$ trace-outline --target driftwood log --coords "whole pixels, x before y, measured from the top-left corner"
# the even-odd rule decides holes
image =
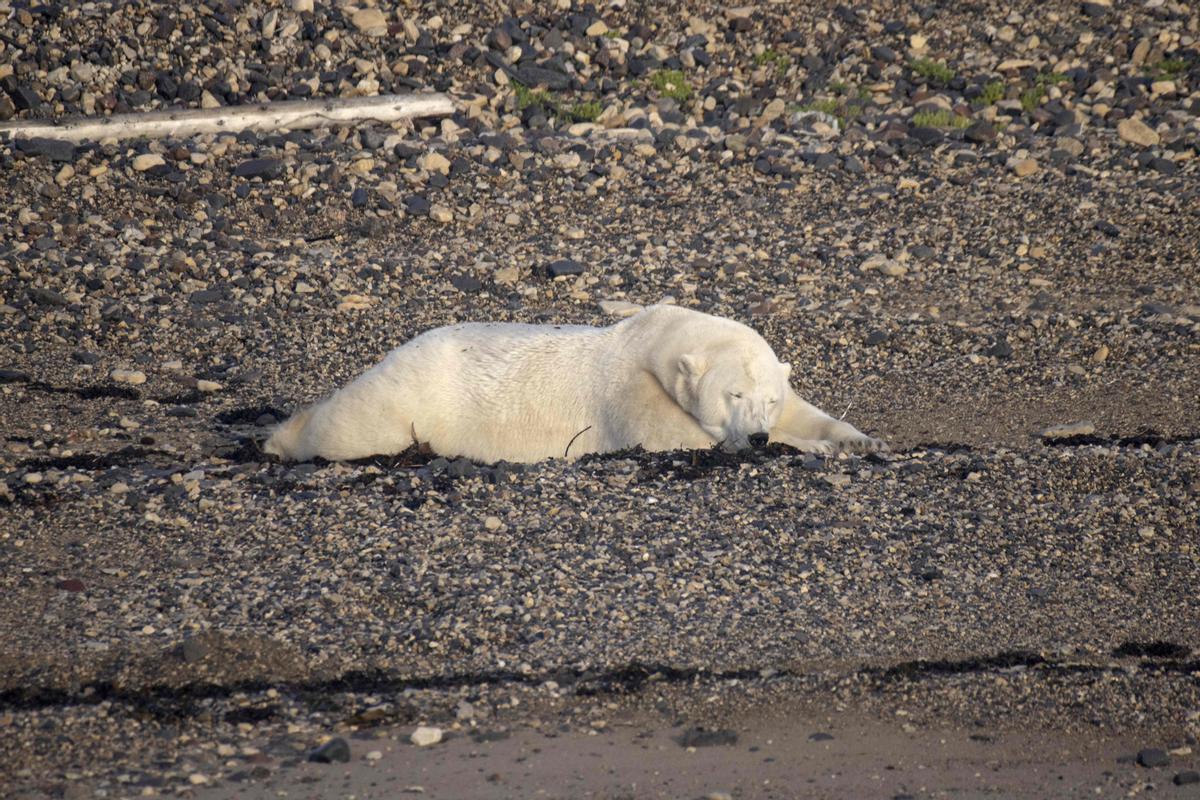
[[[222,132],[291,130],[351,124],[366,121],[389,123],[410,118],[446,116],[455,112],[453,101],[444,94],[429,93],[349,98],[300,100],[206,109],[169,110],[55,121],[23,120],[0,124],[0,135],[15,138],[43,138],[78,142],[108,139],[185,137],[193,134]]]

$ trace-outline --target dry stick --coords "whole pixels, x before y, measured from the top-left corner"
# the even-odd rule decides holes
[[[184,137],[201,133],[238,132],[244,130],[273,131],[285,128],[295,130],[370,121],[388,123],[416,117],[450,116],[455,110],[453,101],[443,93],[419,94],[288,101],[211,109],[170,110],[55,121],[25,120],[0,124],[0,137],[6,134],[14,138],[46,138],[76,142],[108,139]]]
[[[568,457],[569,450],[571,446],[578,437],[593,427],[591,424],[580,431],[572,437],[564,451],[564,459]]]

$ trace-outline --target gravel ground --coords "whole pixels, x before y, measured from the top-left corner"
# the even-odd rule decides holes
[[[434,89],[451,93],[462,109],[453,118],[389,127],[83,145],[0,140],[6,195],[0,226],[0,784],[28,797],[124,797],[275,779],[329,736],[432,724],[459,736],[635,719],[658,730],[752,722],[766,709],[883,720],[915,737],[940,729],[1031,732],[1168,750],[1165,768],[1112,761],[1102,775],[1073,770],[1069,790],[1141,791],[1196,769],[1200,718],[1200,324],[1200,11],[1184,3],[775,4],[733,11],[710,4],[379,3],[366,8],[320,3],[0,2],[0,120]],[[750,323],[770,341],[809,400],[893,444],[887,457],[816,459],[777,447],[756,455],[624,453],[521,467],[450,462],[419,453],[352,464],[274,464],[256,449],[269,424],[351,378],[415,332],[464,319],[609,324],[624,303],[665,299]]]

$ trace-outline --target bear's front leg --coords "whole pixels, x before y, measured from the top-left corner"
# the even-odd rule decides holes
[[[810,452],[828,453],[838,449],[856,452],[875,452],[888,449],[883,441],[864,434],[848,423],[834,418],[805,401],[789,388],[779,421],[770,432],[770,439]],[[814,448],[814,444],[824,446]]]

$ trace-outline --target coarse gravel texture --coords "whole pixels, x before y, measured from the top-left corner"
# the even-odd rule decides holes
[[[433,89],[451,94],[459,113],[410,125],[82,144],[0,139],[0,439],[0,785],[27,796],[129,796],[272,778],[333,734],[428,723],[459,735],[520,727],[582,726],[626,714],[670,728],[753,720],[756,708],[898,720],[917,733],[938,728],[1120,738],[1174,754],[1158,772],[1124,759],[1093,779],[1116,794],[1162,785],[1200,763],[1200,551],[1200,9],[1185,3],[774,4],[733,11],[711,4],[374,3],[375,14],[334,3],[150,2],[0,3],[0,121]],[[276,464],[257,449],[270,424],[356,375],[402,341],[430,327],[470,319],[610,324],[621,304],[667,301],[742,320],[764,333],[811,402],[890,442],[890,455],[817,459],[777,447],[755,454],[633,452],[524,466],[468,464],[417,452],[349,464]],[[1076,423],[1075,436],[1042,438],[1044,429]]]

